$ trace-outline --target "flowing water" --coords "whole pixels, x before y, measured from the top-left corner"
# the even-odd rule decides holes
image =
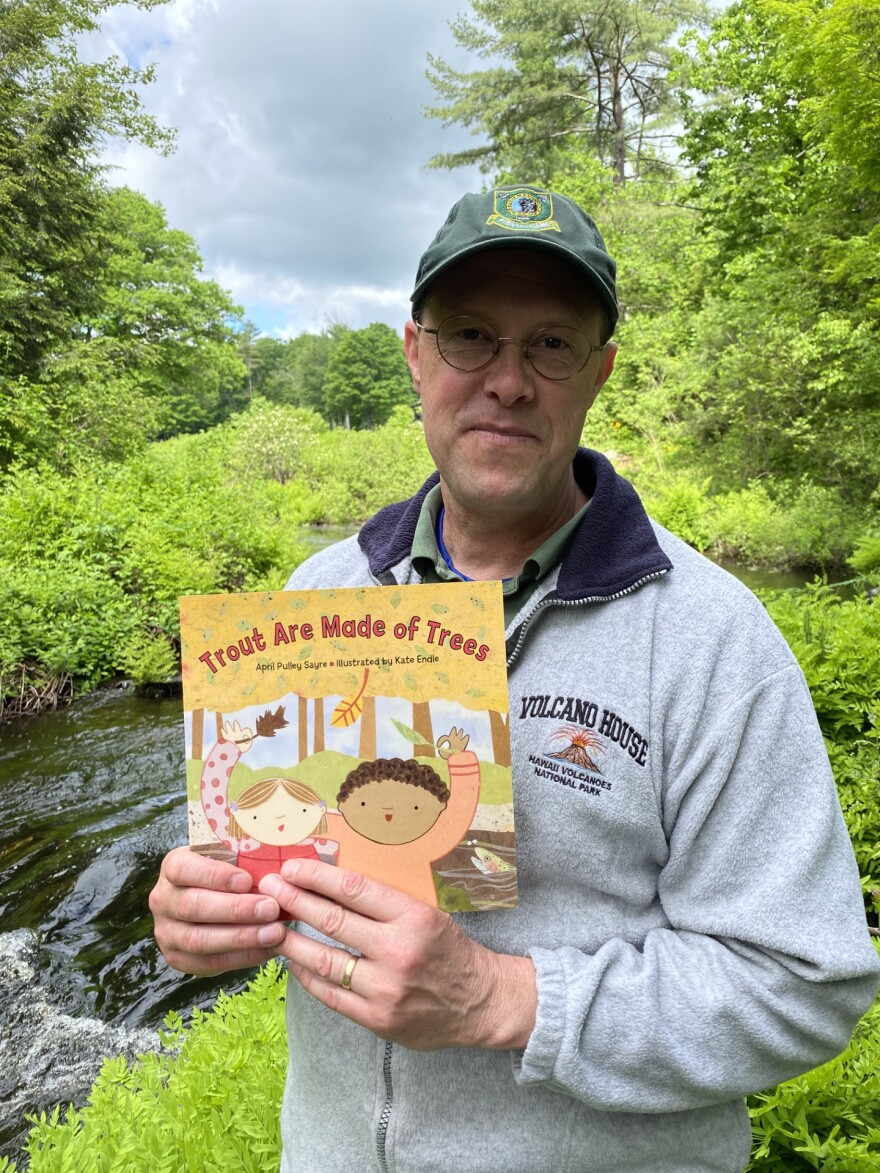
[[[0,922],[4,931],[27,927],[39,933],[45,961],[44,984],[52,989],[61,1009],[72,1014],[89,1014],[118,1025],[160,1024],[166,1010],[210,1003],[219,983],[180,976],[165,965],[152,938],[152,923],[146,900],[164,853],[186,840],[183,744],[179,699],[157,701],[137,698],[128,690],[116,689],[95,693],[62,712],[44,715],[4,728],[0,734]]]

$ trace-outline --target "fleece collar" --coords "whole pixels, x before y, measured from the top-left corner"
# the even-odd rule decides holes
[[[560,568],[555,594],[558,598],[573,601],[589,597],[609,598],[632,587],[642,579],[672,570],[672,564],[659,545],[648,517],[634,488],[616,472],[608,459],[593,450],[578,449],[573,464],[576,481],[590,500],[590,506],[576,531]],[[410,556],[413,537],[424,497],[440,480],[436,471],[411,499],[384,508],[362,527],[357,539],[369,562],[371,572],[380,581],[396,565]]]

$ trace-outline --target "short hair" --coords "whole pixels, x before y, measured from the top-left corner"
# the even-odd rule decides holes
[[[281,787],[292,797],[298,800],[318,805],[321,801],[319,796],[312,788],[297,780],[284,777],[272,777],[257,781],[248,786],[233,803],[241,810],[252,809],[266,801]],[[228,829],[229,837],[238,839],[250,837],[248,830],[242,827],[234,814],[230,818]],[[325,815],[321,819],[314,832],[321,837],[327,835],[329,827]]]
[[[357,789],[374,781],[393,780],[423,788],[445,805],[449,801],[450,792],[437,773],[429,766],[420,764],[413,759],[390,758],[363,762],[348,774],[337,795],[337,805],[341,804]]]

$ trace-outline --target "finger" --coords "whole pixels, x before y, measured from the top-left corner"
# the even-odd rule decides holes
[[[233,970],[237,970],[261,966],[278,955],[278,949],[264,949],[238,950],[225,953],[202,955],[162,949],[163,955],[169,966],[181,972],[198,976],[214,976]]]
[[[283,943],[288,931],[282,921],[264,925],[208,925],[173,922],[161,927],[161,939],[157,936],[164,953],[172,953],[190,957],[215,957],[235,953],[259,951],[269,949],[276,952]]]
[[[150,904],[155,916],[159,914],[178,921],[210,925],[227,924],[234,925],[261,924],[276,921],[283,915],[276,900],[267,895],[253,894],[239,895],[192,887],[173,890],[163,898],[157,884],[155,900],[151,898]]]
[[[291,859],[283,862],[281,869],[281,877],[297,888],[318,894],[345,908],[349,908],[365,917],[378,922],[389,922],[398,918],[414,905],[423,907],[420,902],[396,889],[351,870],[309,859]]]
[[[371,989],[371,973],[376,967],[363,956],[315,939],[291,929],[280,946],[280,952],[298,972],[298,981],[311,993],[321,985],[338,989],[344,993],[350,992],[366,998]]]
[[[289,958],[288,972],[306,992],[329,1009],[378,1034],[382,1037],[389,1027],[382,1007],[369,1000],[369,979],[368,962],[363,958],[356,958],[356,965],[351,977],[351,984],[348,989],[341,985],[346,965],[353,956],[344,950],[334,950],[339,955],[332,963],[333,977],[323,976],[310,967],[290,958],[290,937],[282,953]],[[291,934],[304,942],[310,940],[297,934]]]
[[[339,942],[361,953],[373,951],[377,943],[376,930],[380,927],[373,921],[334,901],[312,891],[290,884],[279,876],[272,874],[261,879],[259,887],[262,894],[274,898],[290,919],[306,924],[324,936]]]
[[[188,847],[179,847],[166,854],[159,874],[176,887],[198,887],[221,892],[244,893],[249,892],[253,882],[251,876],[243,869],[195,851]]]
[[[271,957],[277,956],[288,930],[285,925],[277,920],[267,924],[215,925],[183,922],[165,918],[156,920],[155,932],[156,940],[167,962],[175,968],[190,973],[203,974],[218,973],[230,969],[262,964]],[[274,900],[265,903],[274,905]]]

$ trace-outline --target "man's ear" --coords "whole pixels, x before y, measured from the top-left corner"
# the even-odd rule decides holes
[[[588,394],[587,411],[591,408],[602,387],[610,376],[613,369],[618,348],[616,342],[609,342],[601,353],[601,359],[594,383]]]
[[[596,394],[600,390],[611,374],[613,369],[618,349],[617,342],[609,341],[602,353],[602,359],[596,381],[595,388]]]
[[[419,332],[414,321],[410,320],[405,324],[404,337],[404,351],[411,373],[414,388],[417,394],[420,394],[419,340]]]

